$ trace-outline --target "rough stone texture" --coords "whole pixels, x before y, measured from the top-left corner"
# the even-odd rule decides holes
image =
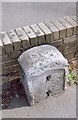
[[[62,38],[66,37],[66,28],[57,20],[58,21],[54,20],[56,21],[52,21],[53,23],[60,31],[59,36],[60,34],[60,38]]]
[[[68,76],[68,63],[67,61],[59,51],[54,47],[50,45],[40,45],[42,46],[35,47],[28,50],[21,55],[18,60],[20,65],[20,67],[21,81],[24,86],[26,93],[28,97],[29,104],[32,105],[46,98],[50,95],[52,95],[56,94],[65,89],[65,81],[67,80]]]
[[[16,31],[17,34],[19,39],[21,40],[23,48],[26,49],[28,49],[30,46],[29,38],[28,37],[22,28],[17,28]]]
[[[4,47],[6,53],[13,53],[14,51],[13,50],[13,46],[11,41],[6,32],[2,32],[1,31],[0,36],[2,36],[2,40]]]
[[[62,40],[63,39],[58,39],[60,40],[53,41],[52,40],[51,45],[56,47],[61,46],[63,45]]]
[[[40,28],[41,28],[45,35],[46,39],[46,43],[49,43],[50,45],[52,37],[52,33],[48,27],[43,23],[40,23],[38,24]]]
[[[0,38],[0,55],[2,55],[2,52],[3,44]]]
[[[78,16],[70,16],[76,23],[76,34],[78,34]]]
[[[67,16],[65,17],[64,17],[74,28],[74,34],[76,34],[76,23],[77,25],[76,21],[74,21],[71,17]]]
[[[76,54],[73,52],[70,53],[65,55],[64,55],[68,60],[69,61],[73,59],[74,57],[75,59]]]
[[[70,43],[75,42],[76,44],[77,39],[76,35],[74,35],[69,37],[63,38],[65,44],[66,43]]]
[[[58,40],[59,38],[59,30],[55,25],[50,22],[45,22],[45,23],[52,32],[52,40]]]
[[[73,26],[63,18],[59,19],[59,22],[65,26],[67,30],[67,36],[71,36],[73,33]]]
[[[30,43],[32,47],[37,45],[37,38],[35,34],[29,26],[25,26],[27,27],[23,27],[23,28],[27,34],[29,38],[30,42]]]
[[[9,36],[14,46],[14,51],[20,50],[21,48],[21,41],[19,40],[17,35],[16,34],[14,30],[10,30],[8,33]]]
[[[38,39],[38,44],[40,45],[45,43],[45,39],[44,34],[40,28],[39,28],[37,24],[33,24],[32,26],[31,24],[31,27],[35,33]]]
[[[76,47],[72,47],[72,48],[71,50],[69,46],[68,48],[65,48],[64,51],[65,54],[68,54],[72,52],[75,53],[76,51]]]

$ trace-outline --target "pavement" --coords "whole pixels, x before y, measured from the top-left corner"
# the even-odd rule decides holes
[[[18,107],[20,108],[15,107],[11,109],[6,109],[2,111],[2,117],[5,118],[76,118],[76,86],[74,85],[73,84],[70,88],[68,85],[66,91],[63,92],[55,96],[51,96],[46,99],[42,101],[41,101],[35,105],[30,107],[31,106],[24,106]]]

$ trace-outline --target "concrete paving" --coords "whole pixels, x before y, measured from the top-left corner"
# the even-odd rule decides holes
[[[53,97],[53,96],[50,97],[44,100],[39,103],[38,103],[34,106],[31,107],[27,106],[22,107],[18,108],[10,109],[3,110],[2,113],[3,118],[76,118],[76,86],[74,85],[70,86],[72,87],[67,86],[67,90],[60,94],[57,94],[59,95]]]
[[[39,3],[35,2],[36,3],[32,2],[20,2],[22,3],[18,2],[12,2],[14,3],[9,2],[5,2],[5,4],[3,1],[2,6],[2,30],[5,31],[9,31],[10,29],[14,29],[20,27],[22,27],[36,23],[38,23],[42,22],[56,19],[62,17],[70,15],[76,15],[76,3],[74,2],[49,2],[51,3],[45,2],[37,2]]]

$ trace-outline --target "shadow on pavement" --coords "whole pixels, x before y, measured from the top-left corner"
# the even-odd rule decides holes
[[[19,108],[25,106],[29,106],[25,92],[25,91],[21,83],[19,82],[21,81],[13,81],[10,83],[10,87],[3,90],[2,95],[2,109],[10,109]]]

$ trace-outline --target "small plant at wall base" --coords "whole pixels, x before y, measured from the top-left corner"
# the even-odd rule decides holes
[[[68,79],[68,83],[70,87],[73,82],[74,84],[78,85],[78,81],[76,80],[77,76],[76,76],[74,71],[73,73],[73,68],[72,70],[71,65],[69,65],[68,70],[69,68]]]

